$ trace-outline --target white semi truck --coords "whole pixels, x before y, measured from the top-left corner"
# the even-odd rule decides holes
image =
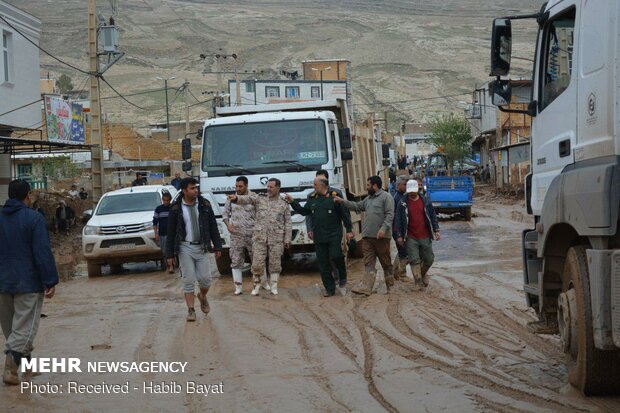
[[[532,116],[531,171],[526,180],[526,200],[528,213],[533,215],[533,227],[523,233],[524,288],[527,304],[537,311],[541,322],[532,325],[540,333],[559,333],[567,361],[569,382],[587,395],[620,394],[620,242],[619,221],[620,199],[620,0],[551,0],[537,13],[526,16],[511,16],[495,19],[492,34],[491,75],[498,77],[491,88],[493,100],[500,110],[511,101],[510,81],[502,78],[509,74],[512,41],[511,22],[518,19],[532,19],[538,24],[531,103],[525,112]]]
[[[218,226],[225,248],[222,258],[217,260],[218,270],[222,273],[230,272],[230,261],[228,253],[230,237],[221,215],[227,195],[235,193],[235,180],[240,174],[247,177],[250,190],[260,193],[264,192],[268,179],[277,178],[282,182],[281,192],[285,192],[304,203],[308,194],[313,191],[313,182],[316,172],[321,169],[328,171],[331,186],[340,189],[347,197],[360,198],[366,194],[366,179],[370,176],[383,173],[387,177],[384,164],[389,164],[389,148],[382,146],[382,142],[376,138],[372,119],[362,124],[351,124],[345,101],[340,99],[320,101],[218,108],[216,118],[206,120],[200,134],[202,141],[202,152],[200,166],[200,191],[213,202],[218,221]],[[306,234],[305,217],[292,211],[293,230],[291,252],[313,251],[313,244]],[[360,217],[354,214],[353,221],[359,235]]]

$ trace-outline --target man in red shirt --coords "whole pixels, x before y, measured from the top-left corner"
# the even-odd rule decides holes
[[[417,180],[408,180],[407,185],[407,196],[402,198],[396,208],[394,231],[398,246],[406,245],[407,253],[409,262],[412,267],[416,287],[427,287],[429,283],[428,272],[434,260],[434,254],[432,248],[432,240],[439,240],[440,236],[438,224],[434,209],[430,203],[423,195],[419,194],[419,186]]]

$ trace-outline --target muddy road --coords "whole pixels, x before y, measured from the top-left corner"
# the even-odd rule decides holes
[[[620,398],[583,398],[566,384],[566,372],[557,337],[532,335],[525,325],[536,318],[531,310],[526,309],[522,293],[521,262],[519,242],[522,210],[519,205],[477,204],[474,221],[442,220],[442,240],[434,244],[436,259],[429,288],[424,292],[412,292],[412,282],[399,282],[389,295],[373,295],[369,298],[337,296],[325,299],[321,296],[316,265],[305,256],[287,264],[277,298],[262,291],[260,298],[249,296],[251,278],[244,277],[244,295],[232,297],[233,285],[229,276],[218,279],[208,294],[212,312],[206,317],[199,313],[197,323],[186,323],[178,276],[165,274],[150,265],[132,266],[122,275],[90,279],[81,276],[60,284],[55,298],[46,303],[34,354],[40,357],[79,357],[83,363],[98,361],[188,361],[185,373],[46,373],[33,379],[33,384],[64,384],[64,393],[50,394],[0,386],[1,411],[193,411],[456,412],[592,412],[620,411]],[[69,380],[81,384],[130,383],[130,394],[67,394]],[[183,390],[168,389],[167,394],[144,394],[143,383],[176,382]],[[186,382],[221,386],[222,393],[187,393]],[[362,260],[351,260],[349,266],[351,280],[361,277]]]

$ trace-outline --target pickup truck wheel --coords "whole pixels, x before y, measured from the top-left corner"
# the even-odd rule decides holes
[[[231,261],[230,257],[229,252],[228,250],[223,250],[220,258],[215,258],[217,267],[220,274],[230,274],[231,272]]]
[[[99,277],[102,275],[102,271],[101,264],[93,262],[88,261],[87,264],[87,269],[88,277]]]
[[[111,265],[110,266],[110,273],[113,274],[117,274],[122,273],[123,269],[123,268],[122,264],[113,264]]]
[[[471,221],[472,215],[471,207],[466,207],[464,210],[464,211],[463,215],[466,221]]]
[[[567,361],[568,374],[570,383],[588,396],[620,394],[620,351],[603,351],[596,349],[594,344],[589,279],[586,251],[585,246],[577,246],[569,249],[565,263],[563,278],[563,293],[560,295],[558,317],[564,317],[559,322],[568,328],[560,329]]]

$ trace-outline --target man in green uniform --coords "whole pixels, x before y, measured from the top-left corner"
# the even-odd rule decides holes
[[[329,191],[329,184],[327,180],[317,176],[317,190],[308,200],[303,207],[287,193],[286,200],[295,211],[305,216],[312,216],[314,227],[314,240],[322,281],[325,288],[324,297],[334,296],[336,287],[334,278],[332,274],[331,262],[333,261],[338,269],[340,290],[342,295],[346,295],[346,282],[347,278],[345,260],[341,245],[342,239],[342,224],[346,227],[348,241],[354,237],[350,215],[346,214],[343,206],[334,202],[335,191]]]

